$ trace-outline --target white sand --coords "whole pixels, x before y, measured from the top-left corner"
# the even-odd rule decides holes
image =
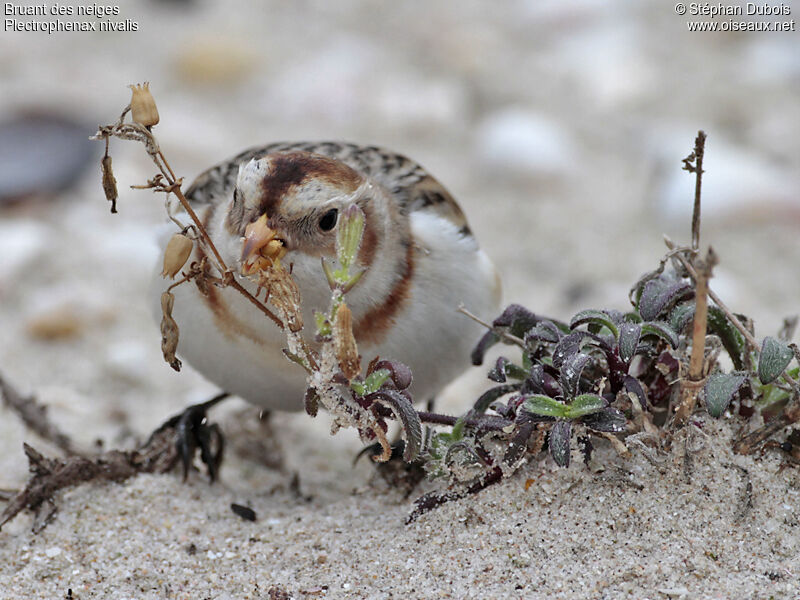
[[[198,6],[188,14],[161,5],[123,6],[121,18],[138,19],[141,31],[128,34],[3,34],[0,38],[0,115],[33,106],[73,111],[92,126],[112,120],[129,98],[124,84],[149,78],[163,119],[156,132],[175,169],[187,177],[247,145],[276,139],[343,138],[387,145],[421,160],[460,200],[484,248],[501,265],[508,300],[563,319],[586,307],[624,308],[628,286],[662,256],[661,232],[686,241],[689,221],[660,211],[684,177],[690,198],[692,180],[678,169],[698,127],[709,132],[708,150],[736,157],[705,176],[732,182],[704,215],[703,243],[713,243],[722,260],[714,285],[734,309],[754,315],[760,335],[773,334],[784,315],[799,310],[798,204],[785,204],[784,191],[798,181],[800,170],[800,65],[796,33],[689,34],[671,5],[660,3],[519,3],[508,13],[482,2],[410,2],[391,7],[353,0],[332,5],[227,2]],[[143,476],[122,484],[88,485],[59,494],[56,519],[37,535],[31,534],[32,515],[22,514],[0,532],[0,597],[5,598],[105,598],[267,598],[274,585],[296,598],[799,598],[798,471],[773,452],[757,458],[730,455],[731,428],[711,420],[694,437],[688,478],[682,443],[656,467],[637,451],[626,461],[601,448],[602,473],[593,473],[577,459],[568,470],[555,470],[551,463],[529,464],[510,480],[403,525],[412,503],[375,477],[367,461],[350,468],[359,444],[353,431],[328,437],[328,420],[276,414],[275,427],[287,457],[283,474],[228,453],[221,484],[209,486],[201,476]],[[51,416],[85,448],[100,438],[107,447],[129,447],[181,407],[210,397],[216,390],[188,368],[176,375],[161,361],[158,330],[148,315],[146,291],[155,254],[151,241],[163,215],[158,197],[126,188],[153,175],[139,148],[118,143],[111,149],[121,192],[120,215],[109,215],[95,167],[62,198],[0,209],[0,244],[21,230],[30,243],[5,243],[0,271],[0,372],[49,406]],[[54,455],[7,410],[0,407],[0,488],[19,488],[27,477],[22,441]],[[54,311],[73,315],[79,334],[61,341],[37,340],[27,326]],[[486,382],[477,369],[446,392],[443,410],[462,411]],[[230,431],[255,415],[235,403],[212,414]],[[232,514],[231,502],[250,505],[259,517],[253,524]],[[745,509],[746,477],[734,464],[746,469],[752,488],[752,508]],[[297,471],[305,501],[292,492],[288,481]],[[223,59],[222,75],[207,65],[214,56]],[[189,63],[204,51],[209,58],[199,68]]]

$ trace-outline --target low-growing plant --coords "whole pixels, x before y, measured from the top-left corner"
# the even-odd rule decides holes
[[[800,420],[800,387],[798,383],[800,352],[790,341],[796,321],[789,321],[780,334],[757,343],[750,320],[731,312],[708,286],[717,259],[711,249],[700,258],[700,205],[705,133],[699,132],[693,152],[683,160],[685,169],[695,174],[695,197],[691,246],[681,247],[667,240],[668,251],[655,270],[642,276],[630,289],[628,311],[591,309],[578,312],[567,322],[539,315],[517,304],[509,305],[488,327],[471,355],[473,365],[482,365],[489,349],[500,343],[514,348],[513,355],[496,357],[487,377],[496,384],[479,396],[464,415],[454,416],[416,410],[409,390],[413,375],[408,367],[390,359],[373,358],[362,370],[346,296],[363,274],[354,267],[364,227],[364,216],[355,204],[343,211],[337,239],[335,264],[321,261],[331,292],[328,310],[315,312],[315,347],[303,337],[302,299],[290,271],[281,265],[279,253],[266,258],[254,275],[260,290],[253,296],[237,280],[237,275],[227,266],[181,191],[182,180],[174,174],[151,131],[159,119],[148,88],[134,88],[133,122],[126,120],[130,104],[114,124],[100,127],[95,137],[107,144],[102,166],[104,191],[115,213],[118,195],[108,150],[112,137],[141,142],[160,172],[143,187],[167,194],[166,211],[179,230],[165,257],[164,272],[173,276],[183,269],[193,243],[203,246],[204,264],[191,263],[162,297],[162,350],[166,361],[177,370],[180,332],[171,315],[174,301],[171,288],[192,281],[199,286],[230,287],[244,296],[287,334],[286,357],[307,372],[306,412],[315,417],[321,404],[333,421],[332,432],[353,426],[364,442],[377,442],[376,461],[389,461],[394,451],[387,438],[388,420],[398,420],[404,441],[403,459],[421,466],[445,487],[419,497],[410,519],[443,503],[473,493],[514,474],[527,461],[549,455],[557,466],[569,467],[577,439],[584,459],[588,461],[595,443],[609,442],[622,453],[627,453],[626,436],[637,432],[657,433],[668,444],[673,431],[697,420],[698,398],[711,418],[731,417],[746,422],[755,416],[765,423],[735,442],[736,452],[753,452],[769,438]],[[2,523],[27,506],[36,508],[72,479],[41,485],[56,466],[40,469],[0,518]],[[175,197],[192,222],[182,223],[169,199]],[[150,469],[160,455],[159,449],[144,465]],[[185,463],[192,457],[185,446],[180,447]],[[204,454],[206,462],[217,463],[220,457]],[[141,451],[124,460],[135,465]],[[262,288],[269,290],[264,301],[258,297]],[[124,472],[127,477],[141,467],[135,466]],[[479,320],[462,307],[466,316]],[[73,468],[65,462],[59,469]]]

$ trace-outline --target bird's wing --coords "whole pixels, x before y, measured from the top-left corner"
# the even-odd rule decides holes
[[[351,143],[350,142],[280,142],[248,149],[228,160],[211,167],[198,176],[185,193],[190,202],[197,205],[226,202],[230,199],[237,179],[239,165],[253,158],[276,152],[303,151],[322,155],[339,160],[363,175],[368,176],[382,186],[395,197],[402,213],[407,215],[417,211],[432,212],[456,225],[464,235],[471,235],[464,214],[450,193],[418,163],[400,154],[374,146],[365,146]]]

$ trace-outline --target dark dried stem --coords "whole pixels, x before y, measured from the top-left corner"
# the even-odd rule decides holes
[[[38,403],[34,396],[24,397],[0,375],[0,394],[5,404],[12,410],[17,413],[25,425],[43,439],[51,442],[70,456],[83,456],[82,452],[76,449],[70,437],[58,429],[47,417],[47,407]]]
[[[684,169],[695,174],[695,188],[694,203],[692,221],[692,247],[696,252],[699,248],[700,231],[701,219],[701,193],[703,169],[702,168],[706,135],[704,131],[700,130],[697,135],[693,153],[684,160]]]

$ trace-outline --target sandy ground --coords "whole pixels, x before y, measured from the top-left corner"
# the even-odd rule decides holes
[[[249,145],[280,139],[346,139],[388,146],[418,159],[458,197],[477,236],[504,276],[505,299],[563,319],[586,307],[625,308],[628,286],[663,255],[662,233],[686,241],[692,181],[679,167],[700,127],[709,133],[703,242],[713,244],[722,260],[714,286],[734,309],[754,316],[760,335],[773,334],[785,315],[798,312],[800,199],[800,46],[796,32],[692,33],[670,3],[512,1],[504,7],[476,1],[380,3],[349,0],[336,3],[155,2],[120,8],[119,20],[136,20],[138,32],[57,33],[3,32],[0,36],[0,122],[30,110],[68,115],[92,129],[115,118],[129,99],[125,84],[150,79],[163,119],[156,132],[176,171],[190,179],[205,167]],[[360,446],[352,431],[329,437],[326,417],[280,414],[273,424],[286,455],[283,472],[230,452],[218,486],[194,474],[185,485],[177,475],[139,477],[124,484],[85,486],[59,494],[57,518],[39,534],[30,533],[33,517],[24,513],[0,532],[0,597],[13,598],[111,598],[268,598],[282,589],[294,598],[800,598],[798,469],[781,467],[780,456],[738,457],[727,450],[735,427],[710,421],[667,456],[619,458],[601,448],[599,473],[576,461],[565,471],[548,462],[528,464],[507,482],[403,525],[414,500],[388,488],[367,463],[350,466]],[[0,372],[24,392],[34,393],[81,446],[130,447],[171,414],[217,391],[189,368],[176,375],[161,361],[158,330],[148,313],[147,288],[155,261],[154,230],[164,217],[160,200],[147,192],[124,189],[153,175],[138,146],[118,144],[111,150],[122,193],[119,215],[109,215],[94,164],[69,186],[0,207]],[[22,441],[55,454],[8,410],[0,407],[0,488],[19,488],[28,476]],[[444,391],[442,410],[463,411],[485,383],[478,368]],[[229,431],[254,428],[255,413],[236,402],[213,415]],[[67,158],[57,156],[0,172],[1,185],[52,170]],[[70,323],[72,332],[57,340],[42,338],[49,323]],[[259,518],[248,523],[230,511],[232,501],[253,507]],[[293,472],[299,474],[299,493],[290,484]]]

